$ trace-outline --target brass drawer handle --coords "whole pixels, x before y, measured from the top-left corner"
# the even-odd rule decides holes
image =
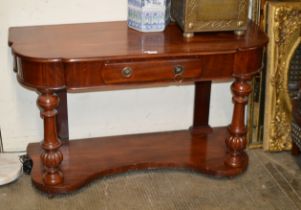
[[[122,73],[123,77],[128,78],[132,76],[133,72],[132,68],[130,67],[124,67],[121,72],[121,75]]]
[[[181,65],[176,65],[173,70],[174,72],[174,79],[177,83],[181,84],[179,83],[182,83],[183,80],[182,75],[184,72],[184,67]]]
[[[184,67],[181,65],[176,65],[174,68],[174,72],[175,76],[177,76],[182,75],[184,71]]]

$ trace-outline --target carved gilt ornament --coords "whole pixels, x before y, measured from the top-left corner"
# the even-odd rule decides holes
[[[288,93],[288,79],[289,65],[292,57],[296,49],[300,43],[301,13],[301,2],[292,2],[288,3],[270,2],[268,9],[268,26],[267,31],[270,39],[268,47],[267,58],[266,96],[264,131],[264,150],[274,151],[289,150],[291,147],[291,139],[290,135],[291,125],[291,111],[292,109],[291,100]]]

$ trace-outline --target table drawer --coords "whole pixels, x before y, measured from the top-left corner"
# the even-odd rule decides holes
[[[187,59],[165,60],[141,61],[130,62],[110,63],[105,63],[103,71],[103,79],[106,84],[129,83],[155,82],[166,81],[175,81],[192,80],[201,76],[201,61],[198,57],[194,59]]]

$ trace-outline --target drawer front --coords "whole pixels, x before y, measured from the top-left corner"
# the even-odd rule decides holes
[[[165,81],[172,81],[179,82],[187,80],[194,80],[201,77],[201,61],[198,57],[194,59],[188,59],[166,60],[142,61],[129,62],[111,63],[105,63],[103,71],[103,77],[104,83],[108,84],[129,83],[147,83]]]

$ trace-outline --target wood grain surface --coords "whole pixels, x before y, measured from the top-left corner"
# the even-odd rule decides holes
[[[32,173],[32,178],[35,185],[39,188],[49,193],[60,193],[72,191],[88,183],[97,177],[124,172],[132,170],[137,170],[163,168],[183,168],[190,169],[212,175],[219,176],[233,176],[238,174],[246,169],[248,161],[246,154],[244,154],[245,161],[243,166],[238,168],[233,168],[224,164],[226,149],[224,142],[225,137],[228,135],[227,129],[223,128],[216,128],[211,132],[204,131],[201,135],[193,135],[188,131],[179,131],[156,133],[131,135],[112,137],[107,137],[69,141],[69,143],[62,146],[61,150],[64,155],[64,159],[60,168],[64,175],[64,182],[54,186],[48,186],[43,183],[43,179],[41,173],[42,166],[40,160],[40,145],[37,143],[29,145],[27,151],[34,163],[34,167]]]
[[[230,32],[208,33],[197,34],[191,38],[184,38],[180,29],[174,24],[169,25],[164,32],[148,33],[141,33],[128,28],[125,21],[113,22],[23,27],[10,28],[9,41],[15,60],[15,69],[18,81],[25,86],[35,89],[39,92],[38,103],[44,123],[44,139],[41,145],[37,144],[29,145],[28,152],[34,162],[32,177],[34,184],[42,190],[51,193],[60,193],[75,190],[99,176],[137,169],[160,168],[188,168],[218,176],[234,176],[245,170],[248,164],[248,157],[245,152],[246,142],[246,128],[244,123],[245,107],[251,88],[249,82],[254,74],[260,71],[263,49],[268,40],[265,34],[259,30],[257,26],[250,22],[244,36],[237,36]],[[67,90],[94,90],[95,88],[120,89],[131,87],[135,85],[150,85],[150,86],[175,84],[180,85],[185,82],[194,82],[196,86],[193,124],[190,130],[103,138],[97,138],[93,140],[67,141],[62,144],[61,139],[68,139]],[[232,87],[234,107],[232,122],[228,128],[210,128],[208,124],[211,84],[211,80],[222,80],[235,78]]]
[[[267,37],[256,27],[250,22],[248,29],[244,36],[235,36],[232,32],[204,33],[198,34],[190,39],[185,39],[182,35],[181,30],[174,24],[169,25],[164,32],[146,33],[142,33],[134,30],[127,27],[127,22],[123,21],[115,22],[92,23],[80,24],[73,24],[25,27],[11,27],[9,33],[9,42],[13,49],[13,53],[21,57],[31,58],[35,60],[42,60],[55,62],[60,61],[69,62],[93,60],[117,59],[136,58],[146,58],[168,56],[181,56],[220,53],[256,48],[267,43]]]

